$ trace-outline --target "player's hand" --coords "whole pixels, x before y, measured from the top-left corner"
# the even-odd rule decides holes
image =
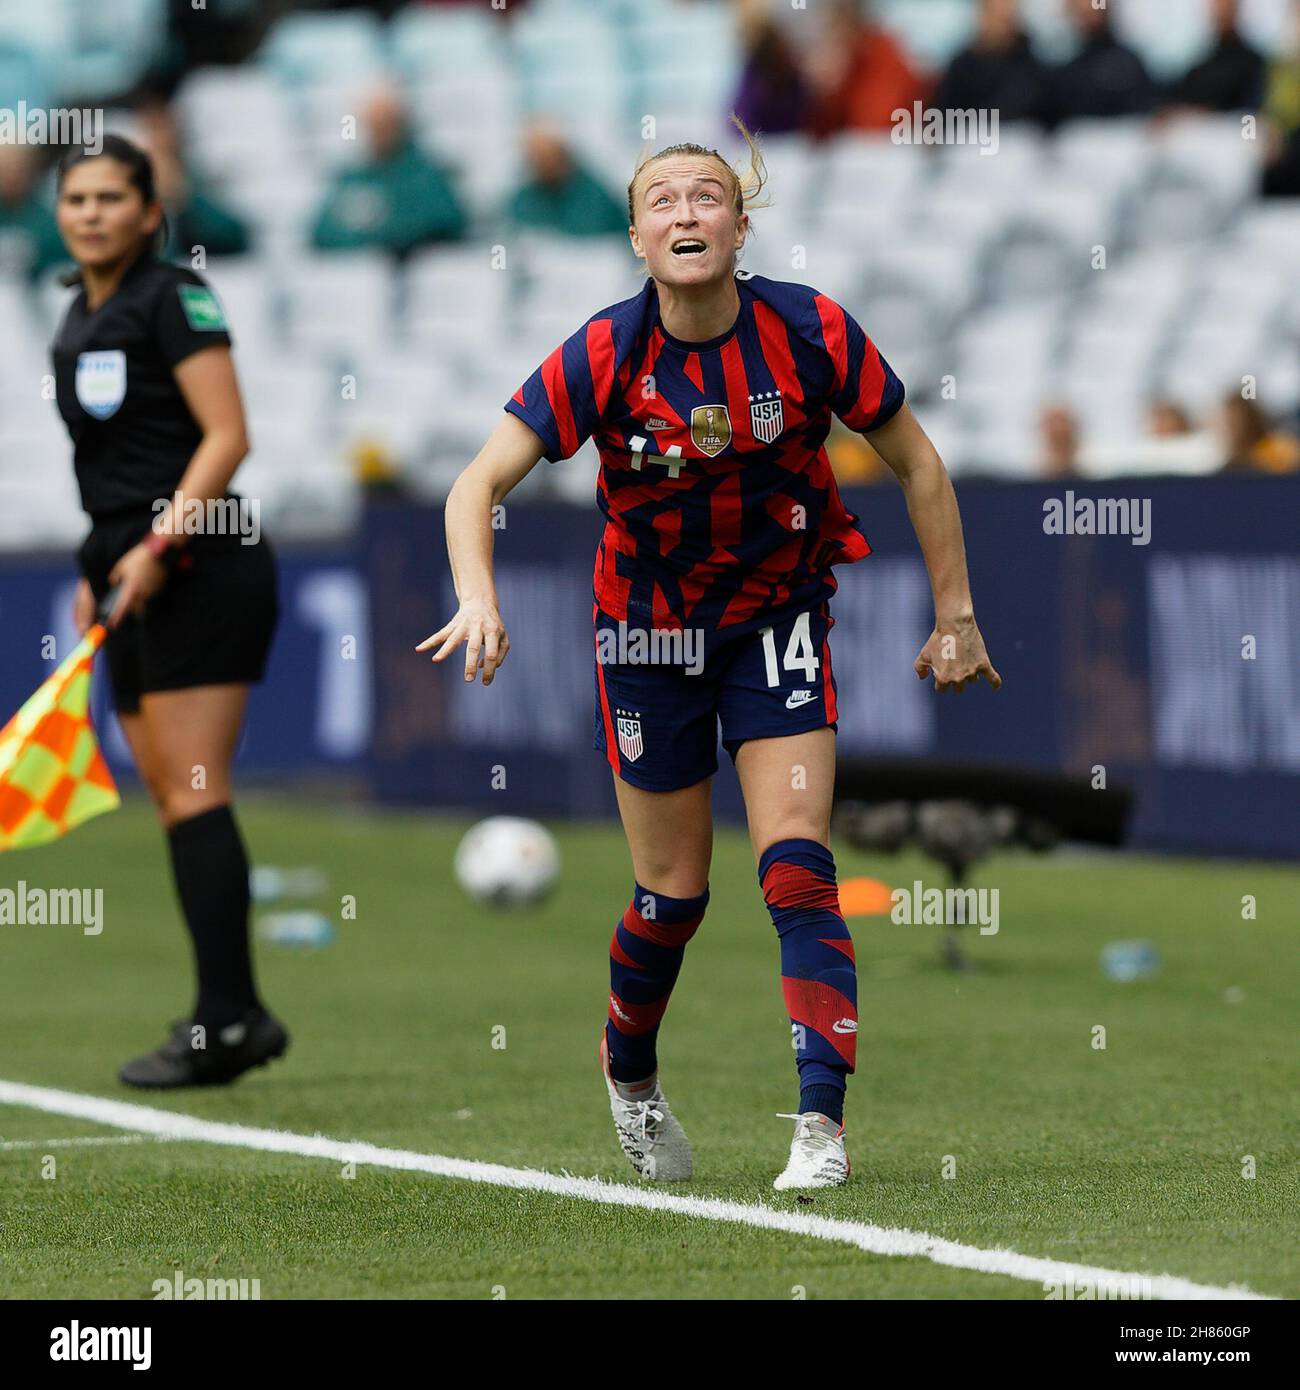
[[[72,614],[74,626],[79,636],[84,636],[95,620],[96,605],[92,589],[88,581],[82,577],[78,582],[75,590],[72,607]]]
[[[443,662],[463,641],[466,645],[464,680],[473,682],[478,669],[482,667],[482,682],[485,687],[491,684],[496,671],[504,661],[510,646],[505,627],[494,603],[476,599],[463,602],[452,620],[417,646],[416,650],[422,652],[441,644],[432,657],[433,662]]]
[[[141,611],[148,600],[161,589],[167,578],[168,572],[165,563],[153,555],[142,541],[122,556],[109,574],[109,585],[120,589],[119,598],[107,622],[108,629],[117,628],[128,615]]]
[[[959,692],[982,676],[995,690],[1001,687],[1002,679],[989,660],[983,639],[972,616],[937,624],[914,663],[914,670],[922,681],[933,672],[936,693]]]

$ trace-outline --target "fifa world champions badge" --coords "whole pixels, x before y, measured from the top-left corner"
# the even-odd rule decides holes
[[[701,451],[710,456],[718,455],[732,440],[732,428],[727,407],[721,404],[694,407],[691,416],[691,440]]]

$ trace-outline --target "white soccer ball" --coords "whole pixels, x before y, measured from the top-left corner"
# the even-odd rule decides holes
[[[559,875],[560,863],[558,847],[552,835],[540,824],[523,818],[496,816],[484,820],[471,827],[458,846],[453,865],[456,879],[464,891],[477,901],[497,907],[517,907],[538,903],[552,890]]]

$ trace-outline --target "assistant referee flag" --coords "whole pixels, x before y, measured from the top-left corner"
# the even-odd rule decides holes
[[[101,753],[89,714],[89,697],[93,656],[107,634],[103,624],[95,624],[57,670],[43,683],[0,732],[0,851],[31,846],[55,839],[94,816],[115,809],[120,803],[118,791]]]

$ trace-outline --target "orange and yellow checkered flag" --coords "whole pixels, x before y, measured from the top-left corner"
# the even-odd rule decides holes
[[[107,634],[103,626],[96,623],[55,672],[46,680],[0,732],[0,851],[37,845],[59,837],[91,817],[117,808],[121,798],[101,753],[88,710],[93,656]]]

